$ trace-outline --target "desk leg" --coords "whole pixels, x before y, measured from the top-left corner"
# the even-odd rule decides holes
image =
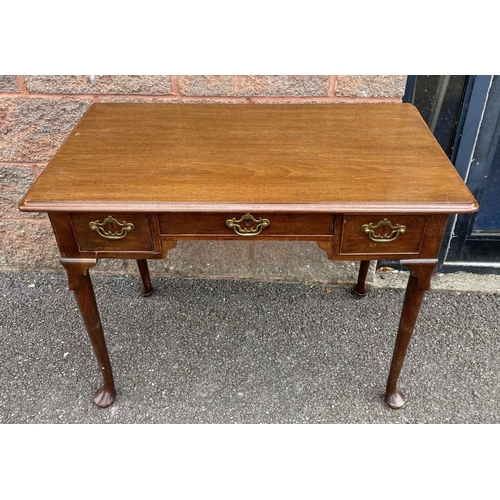
[[[73,291],[82,317],[94,351],[103,379],[103,386],[94,394],[94,401],[97,406],[104,408],[110,406],[114,401],[116,396],[112,371],[96,301],[93,287],[88,270],[90,266],[95,265],[95,260],[83,261],[71,261],[71,259],[61,259],[61,263],[63,264],[67,271],[69,283],[69,289]]]
[[[357,283],[354,289],[355,294],[361,297],[366,297],[368,293],[365,285],[366,279],[370,264],[370,260],[365,260],[360,262],[360,264]]]
[[[139,290],[139,292],[142,296],[146,297],[152,294],[153,290],[151,281],[149,271],[147,260],[144,259],[136,261],[138,266],[143,285]]]
[[[419,311],[426,291],[430,290],[430,282],[432,274],[437,262],[435,261],[418,262],[414,261],[402,261],[401,263],[411,269],[411,272],[407,287],[401,315],[399,327],[387,384],[385,400],[388,405],[394,409],[400,409],[405,403],[404,395],[397,388],[397,383],[403,364],[411,337],[413,333]]]

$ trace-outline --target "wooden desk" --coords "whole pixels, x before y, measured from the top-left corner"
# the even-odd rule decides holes
[[[361,295],[366,293],[364,284],[370,259],[398,259],[411,270],[386,390],[386,403],[394,409],[405,404],[397,382],[425,291],[429,288],[449,214],[473,212],[479,207],[420,116],[411,104],[289,105],[236,105],[127,103],[123,104],[93,104],[20,203],[20,210],[48,212],[66,271],[89,335],[104,381],[93,401],[102,408],[111,405],[115,398],[114,381],[89,271],[99,258],[137,259],[146,295],[152,292],[146,259],[162,259],[178,240],[222,239],[315,240],[331,260],[357,260],[362,261],[356,291]]]

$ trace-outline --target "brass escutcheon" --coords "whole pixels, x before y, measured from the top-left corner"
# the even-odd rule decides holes
[[[255,236],[261,233],[263,229],[269,226],[271,222],[267,219],[259,218],[258,220],[253,217],[250,213],[247,213],[238,220],[237,221],[235,217],[226,221],[226,226],[234,230],[237,235],[248,237]],[[257,226],[250,228],[242,228],[239,224],[243,221],[251,221],[258,224]]]
[[[97,232],[101,236],[105,238],[114,240],[123,238],[131,231],[135,228],[134,224],[124,221],[121,223],[112,216],[109,216],[101,222],[99,220],[91,222],[89,224],[90,229]],[[104,227],[108,224],[115,224],[121,227],[121,230],[113,232],[105,230]]]
[[[375,225],[371,223],[362,225],[361,227],[361,231],[369,236],[370,240],[381,243],[386,243],[394,241],[400,234],[404,234],[406,231],[406,226],[398,224],[394,225],[386,218],[381,221]],[[389,227],[392,231],[388,234],[384,234],[376,233],[375,232],[380,226],[385,226]]]

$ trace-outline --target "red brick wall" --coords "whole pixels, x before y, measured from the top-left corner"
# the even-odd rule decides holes
[[[316,75],[312,76],[178,76],[40,76],[0,76],[0,270],[60,270],[57,250],[47,217],[43,214],[21,213],[17,208],[17,202],[53,156],[86,109],[94,102],[138,101],[185,102],[280,103],[401,102],[407,76],[355,76],[351,75],[339,76]],[[122,263],[110,263],[108,269],[118,272],[129,269]]]

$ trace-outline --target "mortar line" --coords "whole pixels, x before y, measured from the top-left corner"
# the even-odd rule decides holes
[[[29,91],[28,93],[25,77],[22,75],[18,75],[17,78],[20,91],[21,95],[24,97],[29,97]]]
[[[330,76],[328,92],[328,96],[331,97],[335,97],[335,92],[336,84],[338,80],[338,76],[337,75],[333,75],[331,76]]]

